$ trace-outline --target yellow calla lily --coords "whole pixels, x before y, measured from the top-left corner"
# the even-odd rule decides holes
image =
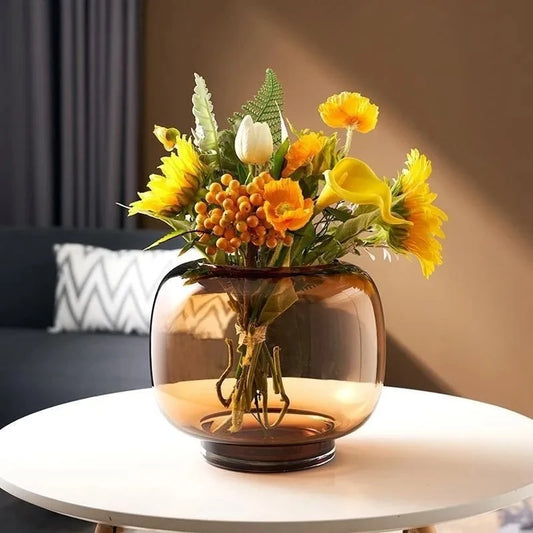
[[[410,225],[410,221],[394,216],[391,212],[391,191],[387,184],[377,176],[367,164],[360,160],[353,158],[344,158],[337,163],[333,169],[325,172],[326,184],[316,203],[315,210],[317,212],[334,203],[343,200],[362,205],[377,205],[380,209],[382,219],[389,224],[394,225],[399,224]]]

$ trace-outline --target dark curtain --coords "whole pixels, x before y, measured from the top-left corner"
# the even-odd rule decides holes
[[[133,226],[134,222],[116,202],[127,203],[135,198],[138,182],[139,156],[139,105],[141,17],[141,0],[0,0],[0,7],[0,184],[3,201],[0,210],[0,224],[9,225],[92,227],[115,228]]]

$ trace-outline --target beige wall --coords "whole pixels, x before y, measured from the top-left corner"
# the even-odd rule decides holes
[[[361,91],[381,106],[380,123],[373,133],[356,137],[351,153],[365,160],[380,174],[392,176],[400,168],[410,147],[418,147],[434,161],[433,189],[439,193],[439,205],[449,213],[450,221],[446,224],[445,263],[428,282],[421,275],[417,263],[402,259],[391,264],[362,257],[358,262],[370,271],[381,290],[392,344],[404,359],[389,364],[402,383],[425,376],[436,385],[460,395],[491,402],[533,415],[533,343],[531,339],[533,310],[532,239],[533,150],[531,146],[533,118],[533,1],[489,0],[322,1],[296,0],[189,2],[176,0],[147,0],[145,8],[146,46],[145,50],[143,174],[150,173],[163,153],[151,133],[152,124],[174,125],[185,132],[193,125],[190,105],[194,71],[204,75],[211,90],[219,124],[257,89],[267,65],[275,69],[287,91],[285,113],[297,127],[322,128],[316,106],[330,94],[343,90]]]

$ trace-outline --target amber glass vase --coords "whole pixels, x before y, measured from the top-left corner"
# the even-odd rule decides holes
[[[271,472],[303,469],[326,463],[334,457],[336,439],[360,427],[373,412],[381,392],[385,362],[385,332],[381,302],[376,287],[369,275],[354,265],[340,263],[318,266],[257,269],[209,265],[193,262],[175,268],[163,280],[157,293],[152,314],[150,347],[152,378],[157,401],[166,418],[179,429],[201,439],[205,458],[213,465],[239,471]]]

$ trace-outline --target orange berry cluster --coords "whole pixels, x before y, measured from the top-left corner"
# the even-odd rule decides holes
[[[292,244],[293,239],[292,235],[285,235],[275,230],[267,220],[263,206],[265,185],[273,179],[267,172],[263,172],[252,180],[248,185],[243,185],[229,174],[225,174],[220,178],[220,182],[215,182],[210,185],[204,201],[197,202],[194,207],[196,214],[196,228],[199,232],[199,242],[206,245],[206,254],[214,255],[218,249],[228,253],[235,253],[243,243],[251,243],[257,246],[265,245],[269,248],[275,248],[280,242],[288,246]]]

